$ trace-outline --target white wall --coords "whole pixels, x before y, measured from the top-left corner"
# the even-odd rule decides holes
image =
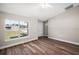
[[[39,38],[41,36],[43,36],[43,22],[42,21],[38,21],[38,34]]]
[[[38,27],[38,22],[36,18],[31,18],[23,16],[19,16],[19,15],[12,14],[1,12],[0,13],[0,28],[1,26],[0,31],[0,49],[3,48],[15,45],[26,42],[34,40],[36,40],[38,37],[37,28],[38,30],[37,25]],[[27,37],[18,39],[17,40],[13,40],[5,42],[6,38],[5,40],[4,29],[3,30],[4,26],[4,19],[7,19],[5,18],[14,20],[18,20],[21,21],[19,20],[26,22],[30,23],[29,24],[29,35]]]
[[[48,34],[49,38],[60,40],[73,43],[76,44],[78,44],[79,46],[79,7],[75,7],[75,8],[68,10],[65,12],[61,14],[56,16],[48,21]]]

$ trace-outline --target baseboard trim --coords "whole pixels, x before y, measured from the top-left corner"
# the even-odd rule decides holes
[[[12,44],[8,45],[7,45],[0,47],[0,50],[7,48],[14,46],[25,43],[36,40],[39,40],[36,38],[32,38],[34,39],[30,39],[25,41]]]
[[[48,37],[48,38],[56,40],[63,42],[70,43],[71,44],[78,45],[79,47],[79,43],[75,42],[73,42],[61,39],[57,38]]]

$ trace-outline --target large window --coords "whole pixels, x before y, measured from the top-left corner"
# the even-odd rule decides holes
[[[5,38],[8,39],[13,39],[21,37],[24,37],[28,35],[28,23],[27,22],[14,20],[6,19],[5,22]]]

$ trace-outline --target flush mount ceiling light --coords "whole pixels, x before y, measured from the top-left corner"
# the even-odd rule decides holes
[[[47,3],[42,3],[39,5],[43,8],[47,8],[51,7],[51,5]]]

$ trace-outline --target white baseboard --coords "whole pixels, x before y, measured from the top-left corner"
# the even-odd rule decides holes
[[[13,44],[7,45],[0,47],[0,49],[4,49],[9,47],[21,44],[28,42],[35,40],[37,40],[37,38],[32,38],[34,39],[25,40],[27,41],[18,42]]]
[[[48,38],[60,41],[70,43],[75,45],[79,45],[79,43],[75,42],[73,42],[65,40],[59,38],[55,38],[49,37]]]

